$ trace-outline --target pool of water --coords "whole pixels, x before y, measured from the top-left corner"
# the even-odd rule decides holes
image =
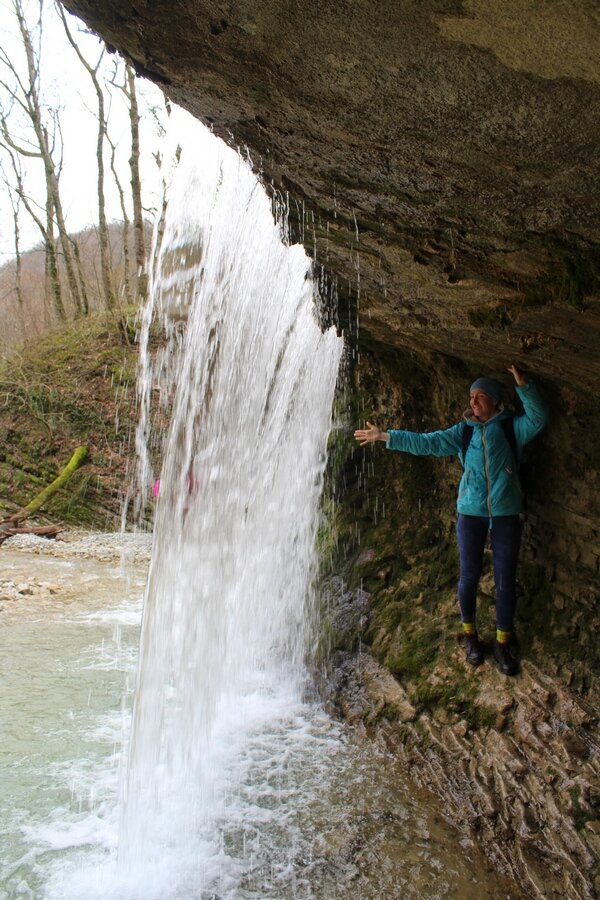
[[[475,846],[460,839],[431,798],[408,785],[395,762],[327,716],[320,707],[297,696],[286,684],[252,685],[242,707],[224,717],[216,734],[210,816],[200,816],[183,843],[166,825],[160,855],[126,870],[118,864],[119,798],[129,727],[146,565],[143,561],[38,555],[2,547],[2,578],[26,589],[17,599],[0,599],[0,898],[122,898],[195,900],[213,898],[495,898],[516,896],[509,885],[490,872]],[[236,739],[242,719],[244,739]]]

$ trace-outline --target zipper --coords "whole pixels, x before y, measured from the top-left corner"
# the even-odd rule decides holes
[[[487,486],[487,503],[490,520],[490,527],[491,525],[492,514],[491,499],[491,485],[489,467],[488,449],[487,445],[486,430],[486,426],[482,425],[482,441],[484,453],[484,464]]]

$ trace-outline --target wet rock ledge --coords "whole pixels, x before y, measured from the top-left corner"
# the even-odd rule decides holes
[[[324,695],[331,709],[374,738],[401,761],[414,781],[443,798],[449,820],[473,836],[499,871],[512,876],[533,897],[596,897],[594,882],[600,845],[597,739],[592,711],[559,687],[533,664],[525,662],[521,677],[507,685],[500,674],[484,668],[480,674],[464,672],[464,678],[472,683],[475,698],[466,716],[449,713],[443,706],[433,711],[417,711],[407,690],[367,652],[356,655],[338,656]],[[460,664],[456,653],[448,666],[439,666],[430,682],[432,688],[459,694],[452,681]],[[485,726],[470,723],[471,715],[496,718],[493,724]]]
[[[168,4],[141,0],[63,0],[137,68],[232,145],[247,146],[268,189],[289,196],[291,226],[331,285],[329,312],[348,335],[352,370],[331,451],[335,469],[322,550],[342,584],[328,591],[323,604],[335,611],[349,590],[362,610],[350,630],[325,617],[322,643],[333,661],[328,691],[332,705],[382,738],[404,759],[415,777],[446,798],[453,817],[476,830],[499,866],[510,870],[533,896],[593,897],[599,886],[598,729],[600,650],[600,210],[600,16],[590,0],[499,2],[495,0],[354,0],[317,4],[296,0],[180,0]],[[509,362],[516,362],[536,375],[552,407],[552,425],[531,451],[532,474],[521,571],[518,631],[524,674],[507,686],[487,664],[479,673],[466,672],[455,639],[457,613],[453,597],[456,571],[452,513],[458,472],[450,461],[416,460],[354,451],[346,437],[366,415],[383,427],[435,428],[458,420],[472,379],[483,372],[502,377]],[[482,631],[490,639],[494,600],[488,574],[481,598]]]

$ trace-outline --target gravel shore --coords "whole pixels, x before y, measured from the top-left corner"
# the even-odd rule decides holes
[[[14,536],[6,540],[3,546],[11,550],[67,559],[75,557],[95,559],[105,561],[149,562],[152,545],[152,533],[97,533],[67,532],[56,539],[50,539],[27,534]]]

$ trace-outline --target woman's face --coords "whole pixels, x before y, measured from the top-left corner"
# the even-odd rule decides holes
[[[499,404],[491,397],[483,391],[477,389],[470,392],[470,407],[477,419],[484,422],[491,418],[496,413]]]

